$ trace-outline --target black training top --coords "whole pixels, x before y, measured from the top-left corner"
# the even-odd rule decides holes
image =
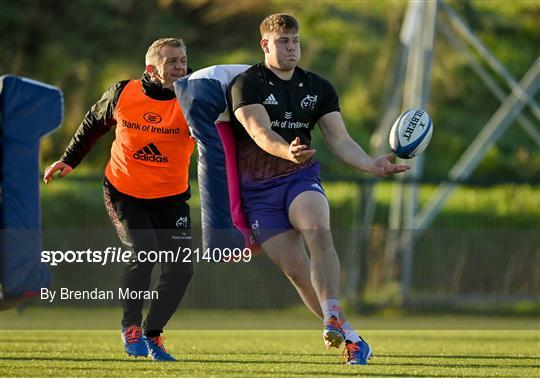
[[[285,81],[278,77],[262,63],[253,66],[235,78],[230,87],[230,102],[232,109],[232,120],[238,143],[239,170],[241,183],[266,180],[281,176],[288,175],[312,164],[312,158],[300,164],[271,155],[260,148],[248,134],[244,128],[234,116],[234,111],[240,107],[252,104],[263,104],[270,118],[272,130],[277,133],[290,144],[296,137],[300,137],[302,143],[309,146],[311,142],[311,131],[320,118],[326,114],[335,111],[339,111],[339,103],[337,94],[331,83],[315,74],[296,67],[291,80]]]

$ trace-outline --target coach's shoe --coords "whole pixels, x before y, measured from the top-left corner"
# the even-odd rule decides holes
[[[128,355],[137,357],[142,356],[148,356],[148,350],[146,345],[142,338],[142,328],[137,325],[130,325],[132,326],[122,328],[121,335],[125,350]]]
[[[346,341],[345,351],[347,355],[347,364],[352,365],[366,365],[368,360],[372,355],[372,350],[370,346],[365,341],[361,339],[360,341],[354,342],[347,340]]]
[[[334,316],[333,316],[325,322],[323,332],[323,338],[325,345],[328,349],[332,347],[338,348],[345,339],[345,335],[342,327],[342,323]]]
[[[163,341],[163,337],[159,336],[153,337],[149,337],[144,334],[143,339],[146,344],[151,359],[157,361],[176,361],[176,359],[167,352],[164,346]]]

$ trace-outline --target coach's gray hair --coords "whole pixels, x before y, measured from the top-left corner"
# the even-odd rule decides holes
[[[183,49],[186,53],[186,47],[184,42],[182,39],[174,38],[160,38],[152,43],[149,47],[147,52],[145,56],[145,65],[155,65],[159,61],[160,55],[160,49],[164,46],[169,46]]]

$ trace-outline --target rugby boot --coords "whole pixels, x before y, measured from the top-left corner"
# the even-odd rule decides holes
[[[166,351],[163,342],[163,337],[159,336],[153,337],[149,337],[144,334],[143,339],[146,344],[151,359],[155,361],[176,361],[176,359]]]
[[[143,340],[142,335],[142,328],[135,324],[128,327],[123,327],[122,330],[121,335],[125,350],[128,355],[136,357],[143,356],[148,356],[148,351],[147,346]]]
[[[345,335],[342,327],[342,323],[334,316],[333,316],[325,322],[323,332],[323,338],[325,345],[328,349],[332,347],[338,348],[345,339]]]
[[[345,342],[345,352],[344,352],[347,356],[347,364],[352,365],[366,365],[371,357],[372,355],[372,350],[368,343],[362,339],[358,342],[354,342],[347,340]]]

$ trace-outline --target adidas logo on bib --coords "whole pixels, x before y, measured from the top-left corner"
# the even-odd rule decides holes
[[[278,103],[276,99],[273,94],[270,94],[263,103],[265,105],[278,105]]]
[[[168,158],[162,155],[158,148],[152,143],[150,143],[144,147],[133,154],[133,158],[144,161],[155,162],[168,162]]]

